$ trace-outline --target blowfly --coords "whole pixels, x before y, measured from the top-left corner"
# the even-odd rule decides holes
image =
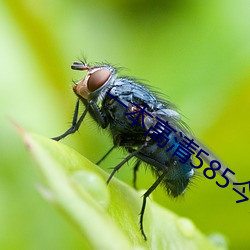
[[[207,164],[210,160],[211,152],[203,150],[199,150],[199,145],[191,138],[189,130],[182,120],[174,105],[170,102],[158,97],[156,93],[150,90],[148,86],[137,81],[132,78],[118,76],[118,70],[112,66],[107,64],[91,66],[84,62],[74,62],[71,68],[74,70],[80,70],[87,71],[87,75],[73,86],[73,90],[77,97],[75,109],[71,127],[63,134],[53,139],[57,141],[78,130],[87,113],[89,113],[96,123],[103,129],[108,129],[113,139],[113,146],[107,153],[98,163],[102,161],[114,148],[119,147],[125,148],[128,154],[123,161],[115,167],[107,181],[108,184],[115,173],[127,162],[132,158],[136,158],[136,162],[134,168],[134,186],[136,179],[136,172],[141,164],[144,163],[148,165],[156,177],[156,180],[143,195],[143,200],[140,215],[140,229],[145,240],[146,240],[146,235],[143,228],[143,219],[147,198],[155,189],[161,183],[168,194],[173,197],[176,197],[183,194],[190,183],[195,173],[194,168],[200,168],[203,162],[202,158]],[[85,107],[84,112],[79,116],[79,109],[80,101]],[[199,160],[199,164],[194,164],[192,156],[195,152],[199,153],[195,156]],[[219,171],[223,172],[223,167],[219,170]]]

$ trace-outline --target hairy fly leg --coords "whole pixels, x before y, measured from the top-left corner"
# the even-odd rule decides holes
[[[140,160],[137,160],[133,168],[133,186],[136,190],[137,189],[136,185],[137,175],[136,177],[137,173],[137,172],[140,166],[141,162]],[[96,165],[99,165],[102,161],[106,159],[106,158],[113,150],[114,149],[116,148],[115,144],[114,146],[110,148],[106,154],[97,162],[96,161]],[[134,152],[133,150],[132,152]]]
[[[146,143],[142,145],[136,150],[135,150],[131,153],[120,163],[115,167],[114,168],[107,181],[107,185],[108,184],[116,172],[127,162],[139,152],[145,147],[146,147],[147,144]]]
[[[90,107],[89,111],[97,122],[103,129],[107,127],[108,123],[107,122],[106,116],[100,109],[97,104],[97,103],[92,100],[90,100],[88,104],[90,105]]]
[[[112,146],[111,150],[110,148],[109,150],[97,163],[96,161],[96,165],[98,165],[111,153],[116,146],[114,146],[116,145]]]
[[[137,176],[137,172],[140,166],[141,162],[140,160],[137,160],[136,163],[133,168],[133,186],[136,190],[137,189],[136,184]]]
[[[166,175],[166,172],[163,172],[157,179],[149,189],[144,193],[143,197],[143,201],[141,210],[140,215],[140,229],[142,234],[144,238],[144,240],[147,240],[146,234],[145,234],[143,226],[143,219],[146,206],[146,200],[149,195],[153,192],[162,181]]]
[[[51,138],[54,140],[58,141],[64,138],[70,134],[75,133],[79,128],[87,113],[88,112],[95,115],[95,118],[98,123],[99,124],[100,124],[102,128],[106,128],[108,123],[107,124],[106,117],[95,102],[91,100],[86,104],[86,108],[78,120],[79,108],[79,98],[76,103],[71,127],[64,133],[61,135],[57,137]]]
[[[79,98],[76,103],[71,127],[64,133],[62,135],[52,138],[54,140],[58,141],[64,138],[70,134],[75,133],[79,128],[88,111],[88,105],[80,117],[78,121],[77,122],[79,110]]]

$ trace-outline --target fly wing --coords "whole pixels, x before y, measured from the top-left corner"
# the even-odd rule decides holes
[[[150,127],[154,127],[159,120],[156,119],[158,118],[165,122],[168,121],[174,127],[176,127],[178,124],[180,128],[181,118],[181,117],[179,113],[176,111],[172,109],[168,109],[164,108],[165,109],[160,109],[156,111],[151,112],[152,117],[147,117],[147,115],[144,119],[144,122],[148,130]]]
[[[145,124],[147,128],[147,129],[152,126],[153,127],[158,122],[156,118],[154,117],[157,117],[163,120],[163,121],[167,121],[177,129],[187,134],[187,136],[191,139],[193,138],[197,143],[200,147],[195,151],[198,152],[200,148],[201,148],[206,151],[209,155],[208,156],[204,154],[201,157],[208,166],[212,160],[219,160],[219,158],[205,145],[191,134],[189,129],[186,125],[181,119],[181,115],[175,110],[174,109],[170,109],[164,108],[166,109],[160,109],[156,111],[151,113],[153,116],[153,118],[149,117],[145,117]],[[228,168],[227,165],[220,160],[219,162],[221,166],[220,170],[215,171],[221,175],[222,175],[224,171]],[[237,181],[236,180],[235,176],[231,174],[230,173],[226,173],[226,177],[228,178],[230,183],[232,184]]]
[[[205,150],[209,155],[208,156],[204,154],[200,157],[207,163],[205,164],[210,165],[210,162],[213,160],[218,160],[221,165],[221,166],[220,170],[216,171],[217,172],[221,175],[228,167],[225,163],[220,160],[208,147],[199,140],[196,138],[194,138],[194,139],[200,147],[201,148]],[[230,183],[232,184],[237,181],[236,180],[235,176],[229,173],[227,173],[226,176],[229,180]],[[197,151],[199,150],[198,148]]]

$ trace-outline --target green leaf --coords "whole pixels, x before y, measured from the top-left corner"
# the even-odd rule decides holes
[[[107,250],[151,249],[226,249],[225,244],[214,244],[204,235],[203,235],[189,219],[182,218],[156,204],[152,199],[148,199],[144,220],[144,227],[148,240],[145,242],[139,229],[139,213],[141,208],[143,192],[139,192],[118,180],[114,176],[109,185],[106,185],[108,174],[85,158],[74,150],[58,142],[33,134],[24,131],[19,128],[25,143],[30,153],[35,160],[45,179],[46,187],[39,185],[39,189],[45,198],[56,206],[59,210],[81,233],[84,239],[85,244],[82,249],[109,249]]]

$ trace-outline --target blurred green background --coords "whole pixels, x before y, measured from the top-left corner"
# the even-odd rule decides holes
[[[39,181],[39,176],[18,134],[7,119],[11,118],[26,129],[50,137],[59,135],[69,127],[76,99],[72,91],[72,80],[80,79],[83,75],[70,69],[71,62],[85,54],[89,62],[107,61],[118,66],[125,66],[124,74],[144,79],[167,96],[178,106],[195,135],[208,145],[235,172],[238,181],[250,181],[248,152],[250,136],[249,125],[250,91],[250,0],[224,0],[196,1],[192,0],[162,1],[131,0],[81,1],[39,0],[35,2],[27,1],[0,1],[0,10],[0,162],[0,249],[81,249],[82,237],[57,211],[40,196],[34,187]],[[232,186],[223,189],[218,187],[214,181],[202,177],[197,179],[183,197],[175,201],[166,196],[161,187],[152,195],[156,201],[180,215],[191,219],[206,234],[217,232],[223,233],[229,240],[231,249],[249,249],[250,201],[236,204],[240,196],[232,190]],[[62,141],[95,162],[110,148],[112,142],[105,132],[98,130],[89,117],[81,127],[80,131]],[[122,151],[116,150],[102,165],[107,171],[125,156]],[[146,189],[154,180],[150,173],[142,168],[139,173],[139,187]],[[132,183],[132,163],[119,171],[117,177],[130,184]],[[250,194],[246,186],[246,195]]]

